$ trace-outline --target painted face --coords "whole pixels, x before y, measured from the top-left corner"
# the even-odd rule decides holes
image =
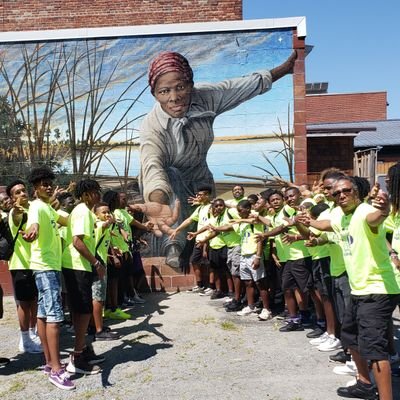
[[[291,207],[298,206],[300,203],[300,192],[299,192],[295,190],[288,189],[285,194],[285,200],[287,204]]]
[[[28,194],[25,185],[21,184],[17,184],[11,188],[11,199],[14,204],[18,201],[18,202],[21,206],[26,207],[28,204]]]
[[[359,203],[358,193],[354,190],[351,182],[344,180],[339,180],[334,184],[332,196],[333,196],[335,200],[337,205],[340,206],[345,213],[349,213],[353,211]]]
[[[282,208],[284,200],[282,196],[278,194],[273,194],[273,195],[269,197],[269,202],[274,211],[278,211]]]
[[[192,84],[186,81],[179,72],[168,72],[159,77],[155,85],[154,95],[156,99],[160,104],[162,109],[169,115],[174,118],[182,118],[186,113],[189,107],[191,99]]]
[[[214,202],[212,208],[214,217],[222,214],[225,208],[225,206],[224,202],[220,201],[216,201],[218,202]]]
[[[240,186],[235,186],[232,190],[233,197],[236,199],[240,199],[244,194],[244,189]]]
[[[101,206],[96,209],[96,216],[102,221],[106,221],[111,218],[111,214],[110,210],[108,206]]]

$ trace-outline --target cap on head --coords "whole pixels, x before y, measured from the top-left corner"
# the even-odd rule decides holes
[[[148,73],[148,80],[151,90],[152,94],[154,94],[155,87],[157,79],[162,75],[169,72],[177,72],[181,73],[186,81],[193,84],[193,72],[190,66],[188,60],[184,56],[179,53],[170,51],[166,51],[158,54],[151,62],[149,66]]]

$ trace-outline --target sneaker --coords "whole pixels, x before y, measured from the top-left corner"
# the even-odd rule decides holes
[[[399,353],[396,352],[394,355],[389,355],[389,358],[390,364],[395,364],[399,362],[400,361],[400,357]]]
[[[140,295],[136,294],[135,295],[135,296],[129,300],[133,301],[134,304],[144,304],[146,302]]]
[[[85,359],[87,363],[92,365],[99,364],[105,361],[105,357],[103,356],[96,355],[91,345],[87,345],[84,350],[83,349],[82,355]]]
[[[229,303],[225,306],[226,313],[227,312],[235,312],[239,311],[243,308],[242,304],[238,301],[234,299]]]
[[[98,373],[101,372],[101,368],[97,365],[91,364],[90,365],[83,354],[78,355],[71,354],[70,361],[67,366],[66,370],[70,373],[75,374],[77,373],[87,375],[93,375]]]
[[[351,361],[351,356],[343,351],[341,351],[337,353],[337,354],[329,356],[329,361],[332,362],[337,362],[345,364],[347,361]]]
[[[241,316],[245,316],[255,313],[255,309],[250,307],[251,306],[247,306],[245,307],[241,310],[237,312],[237,315]]]
[[[346,365],[337,366],[333,368],[333,372],[338,375],[344,375],[357,376],[357,368],[354,362],[353,361],[349,361],[344,364]]]
[[[285,310],[279,313],[275,316],[275,319],[280,320],[284,320],[289,317],[289,314],[287,310]]]
[[[333,335],[329,335],[329,338],[319,345],[317,348],[319,351],[326,352],[337,350],[341,348],[342,346],[341,341]]]
[[[0,357],[0,367],[3,367],[9,364],[10,363],[10,359],[2,357]]]
[[[116,320],[126,320],[130,318],[131,316],[130,314],[126,313],[119,308],[118,308],[114,311],[110,311],[108,314],[108,318]]]
[[[70,380],[70,376],[69,375],[64,369],[60,369],[60,371],[56,372],[50,371],[49,378],[48,377],[49,382],[56,386],[57,387],[64,390],[71,390],[75,389],[75,387],[74,383]]]
[[[226,297],[224,293],[222,291],[218,291],[216,290],[215,292],[211,294],[210,299],[213,300],[218,299],[222,299]]]
[[[289,321],[287,324],[279,329],[280,332],[285,332],[300,331],[304,331],[304,328],[302,324],[298,322]]]
[[[348,387],[339,387],[337,390],[337,394],[342,397],[351,398],[357,398],[369,400],[378,400],[378,395],[377,390],[375,386],[371,384],[366,384],[357,379],[356,384]]]
[[[192,287],[191,289],[187,290],[187,292],[194,293],[199,293],[204,291],[205,290],[204,287],[196,286]]]
[[[324,341],[328,340],[329,336],[330,335],[326,332],[325,331],[322,335],[317,338],[311,339],[309,342],[310,344],[314,346],[318,346],[322,344]]]
[[[318,326],[314,329],[314,330],[306,334],[306,337],[311,339],[312,338],[319,338],[323,333],[324,335],[325,330]]]
[[[115,340],[119,339],[120,335],[116,332],[111,331],[103,328],[104,329],[100,332],[96,332],[94,336],[95,341],[106,341]]]
[[[205,288],[207,289],[201,290],[199,291],[199,295],[202,296],[211,296],[215,291],[216,290],[209,288]]]
[[[21,337],[19,344],[19,351],[23,353],[37,354],[42,353],[43,353],[43,350],[40,342],[33,341],[29,339],[26,343],[23,343],[22,339]]]
[[[50,376],[51,370],[51,366],[47,364],[46,364],[41,367],[37,368],[40,370],[42,370],[45,375]],[[60,362],[61,368],[65,370],[67,365],[66,363],[61,363]],[[66,374],[68,374],[69,375],[67,371]]]
[[[259,319],[263,321],[266,321],[272,318],[272,312],[270,310],[263,308],[261,312],[258,316]]]

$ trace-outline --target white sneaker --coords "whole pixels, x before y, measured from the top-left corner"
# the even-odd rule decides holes
[[[204,289],[203,287],[195,286],[190,289],[186,291],[188,292],[193,293],[199,293],[203,291]]]
[[[25,343],[23,343],[22,338],[19,343],[19,351],[23,353],[30,353],[32,354],[43,353],[43,350],[41,344],[34,341],[30,340]]]
[[[326,332],[325,331],[322,335],[316,338],[310,340],[309,343],[314,346],[318,346],[320,345],[327,340],[328,340],[329,336],[330,335]]]
[[[354,361],[348,361],[343,365],[337,366],[333,368],[333,372],[338,375],[344,375],[357,376],[357,369]]]
[[[341,342],[340,340],[333,335],[329,335],[328,339],[326,340],[317,347],[319,351],[325,352],[334,351],[339,349],[342,347]]]
[[[210,296],[214,293],[214,289],[208,288],[206,289],[202,292],[200,292],[200,296]]]
[[[255,309],[253,309],[248,306],[245,307],[241,310],[237,312],[237,315],[241,316],[245,316],[255,313]]]
[[[265,321],[266,321],[272,318],[272,312],[267,309],[263,308],[261,312],[258,316],[259,319]]]

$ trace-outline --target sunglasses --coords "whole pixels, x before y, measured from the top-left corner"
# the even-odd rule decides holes
[[[335,197],[336,197],[343,193],[344,194],[348,194],[352,192],[354,190],[351,188],[345,188],[341,190],[338,190],[332,193],[332,196]]]

